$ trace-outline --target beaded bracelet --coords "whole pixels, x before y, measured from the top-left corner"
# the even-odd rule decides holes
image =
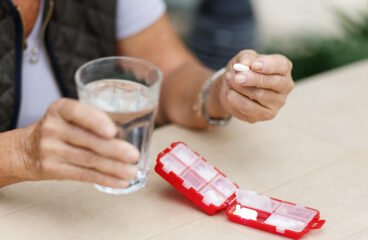
[[[209,90],[214,82],[216,81],[218,77],[225,73],[225,68],[222,68],[214,73],[205,83],[203,88],[198,97],[198,101],[197,101],[196,105],[193,106],[193,110],[197,111],[197,115],[199,116],[203,116],[206,120],[209,125],[214,126],[221,126],[225,125],[229,122],[232,117],[231,115],[227,117],[223,118],[214,118],[210,117],[206,109],[207,98]]]

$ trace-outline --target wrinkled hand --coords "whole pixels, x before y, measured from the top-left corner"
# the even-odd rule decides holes
[[[126,188],[129,184],[129,179],[135,177],[137,172],[137,167],[130,164],[138,161],[139,157],[139,152],[135,147],[124,141],[114,138],[117,132],[117,128],[111,119],[104,113],[90,106],[71,99],[60,99],[51,105],[42,119],[35,124],[30,126],[33,128],[28,138],[24,160],[28,169],[32,172],[33,180],[56,179],[66,179],[89,182],[115,188]]]
[[[287,58],[281,55],[261,55],[252,50],[243,50],[228,63],[223,79],[220,94],[220,101],[223,108],[226,112],[242,120],[252,123],[259,121],[269,120],[274,118],[280,109],[285,103],[288,95],[294,87],[294,84],[291,76],[292,64]],[[238,72],[232,69],[235,63],[240,63],[244,65],[249,66],[251,70],[246,72]]]

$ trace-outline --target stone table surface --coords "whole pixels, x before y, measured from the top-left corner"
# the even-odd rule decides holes
[[[176,141],[182,141],[198,152],[235,182],[243,189],[253,190],[266,195],[318,209],[321,213],[321,217],[327,221],[322,229],[312,231],[302,239],[351,240],[368,240],[368,61],[363,61],[306,79],[297,83],[286,104],[275,120],[253,124],[248,124],[234,119],[228,126],[205,132],[198,132],[171,125],[157,129],[153,134],[151,171],[147,185],[144,189],[130,195],[114,196],[100,193],[89,184],[66,181],[27,182],[0,188],[0,239],[32,240],[53,239],[153,239],[220,239],[240,239],[261,240],[282,239],[286,238],[230,222],[223,211],[211,217],[205,214],[152,170],[158,153]]]

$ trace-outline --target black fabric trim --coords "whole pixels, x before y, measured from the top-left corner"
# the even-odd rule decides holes
[[[23,43],[23,30],[21,17],[19,13],[14,5],[11,1],[12,0],[7,0],[8,3],[12,10],[15,24],[15,85],[14,104],[14,108],[13,115],[11,121],[9,130],[15,129],[18,121],[20,107],[21,99],[21,75],[22,65]]]
[[[48,27],[47,27],[45,35],[45,40],[44,38],[47,53],[49,57],[53,70],[55,77],[60,89],[63,96],[66,97],[70,97],[70,95],[68,92],[61,76],[61,73],[57,63],[56,60],[55,56],[51,48],[48,31]]]

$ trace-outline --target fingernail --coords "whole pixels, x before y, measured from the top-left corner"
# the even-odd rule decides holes
[[[257,71],[262,70],[264,64],[261,62],[257,61],[252,64],[252,69],[257,70]]]
[[[126,181],[122,180],[118,180],[117,183],[119,187],[125,188],[129,186],[129,183]]]
[[[247,76],[243,74],[237,74],[235,77],[235,82],[239,84],[245,84],[247,81]]]
[[[126,157],[127,161],[134,163],[138,161],[139,159],[139,155],[140,155],[138,151],[134,149],[131,149],[126,152]]]
[[[127,171],[127,176],[128,178],[132,178],[136,177],[138,172],[138,168],[134,166],[127,166],[126,173]]]

